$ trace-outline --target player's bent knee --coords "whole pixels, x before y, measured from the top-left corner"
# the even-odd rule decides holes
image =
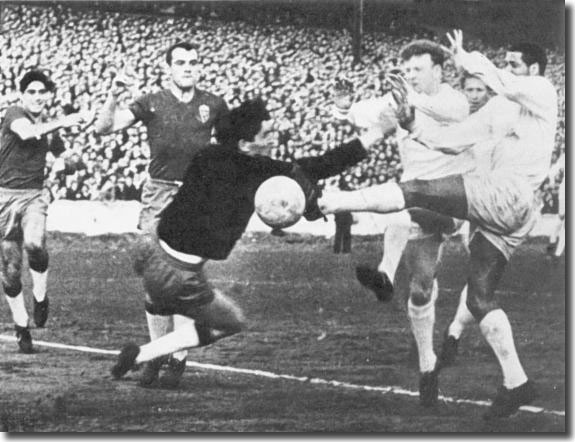
[[[477,322],[479,322],[491,311],[498,309],[499,307],[498,303],[494,300],[483,299],[481,296],[478,296],[471,293],[468,293],[466,304],[469,311]]]
[[[27,251],[29,263],[30,268],[35,271],[41,273],[46,271],[48,267],[49,263],[49,256],[47,250],[43,247],[35,243],[28,243],[24,244],[25,251]]]
[[[417,281],[413,281],[410,285],[410,291],[409,295],[410,301],[413,305],[418,307],[423,306],[427,304],[431,301],[433,293],[433,286],[426,287],[423,283]]]
[[[5,280],[2,284],[4,292],[7,296],[12,298],[15,297],[21,293],[22,289],[22,284],[19,278],[18,279],[10,280]]]

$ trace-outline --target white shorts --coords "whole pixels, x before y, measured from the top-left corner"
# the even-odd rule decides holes
[[[514,251],[526,237],[536,223],[538,214],[536,201],[534,193],[530,185],[524,178],[506,173],[493,172],[488,174],[467,174],[463,175],[465,190],[468,201],[468,214],[471,225],[471,238],[476,232],[480,232],[509,259]]]

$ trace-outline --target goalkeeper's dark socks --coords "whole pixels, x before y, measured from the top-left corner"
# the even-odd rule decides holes
[[[356,267],[356,276],[359,282],[365,287],[373,291],[377,298],[381,302],[389,302],[393,297],[394,290],[393,285],[386,273],[380,273],[377,269],[364,265],[360,265]]]

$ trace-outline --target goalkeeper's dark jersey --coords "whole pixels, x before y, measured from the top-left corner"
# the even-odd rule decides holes
[[[165,242],[173,249],[182,253],[191,254],[214,260],[226,259],[237,241],[243,234],[254,211],[254,196],[259,185],[270,177],[278,175],[294,176],[294,163],[275,160],[262,156],[251,156],[241,153],[233,146],[221,146],[217,148],[203,150],[195,158],[185,173],[183,184],[173,200],[160,215],[160,221],[157,232],[159,238]],[[366,157],[367,153],[358,140],[354,140],[320,156],[298,159],[296,163],[308,179],[314,183],[321,179],[338,174]]]

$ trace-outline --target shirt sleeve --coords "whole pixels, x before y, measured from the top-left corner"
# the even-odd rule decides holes
[[[478,76],[493,90],[498,94],[503,95],[510,100],[516,102],[528,110],[535,115],[545,119],[556,113],[557,103],[557,93],[554,87],[548,80],[541,76],[518,76],[497,67],[486,57],[478,52],[465,53],[457,54],[457,61],[465,70],[474,75]]]
[[[129,107],[129,109],[133,114],[137,122],[138,121],[142,121],[145,125],[151,120],[153,116],[151,103],[151,99],[150,95],[143,95],[136,99]]]
[[[4,127],[11,130],[10,127],[14,121],[24,118],[31,121],[29,117],[21,107],[14,106],[7,109],[4,119],[3,124]]]
[[[315,180],[324,179],[339,174],[349,167],[353,166],[367,157],[367,152],[357,138],[352,141],[344,144],[317,157],[308,157],[299,159],[295,162],[302,167],[307,176]]]
[[[418,128],[412,133],[411,137],[427,147],[434,150],[438,150],[450,154],[457,154],[470,148],[476,144],[487,140],[492,137],[491,123],[492,113],[493,110],[490,102],[478,111],[466,118],[464,121],[443,126],[428,126],[424,128]]]

